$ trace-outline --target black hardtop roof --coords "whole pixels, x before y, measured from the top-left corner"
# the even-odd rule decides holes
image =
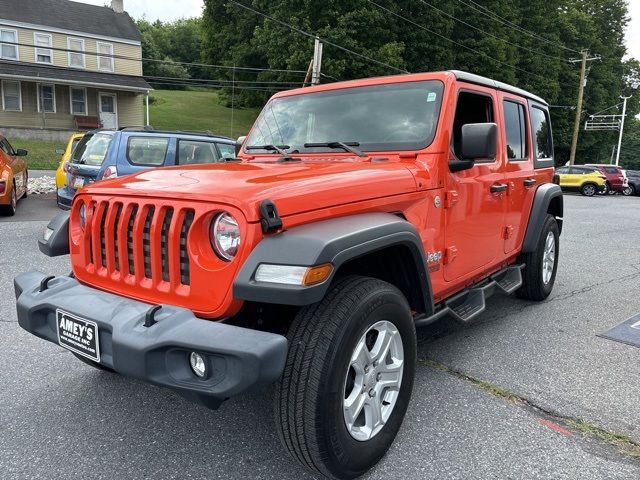
[[[542,98],[527,91],[511,85],[478,75],[462,71],[454,70],[449,71],[456,76],[457,80],[484,86],[511,93],[530,99],[547,107],[548,103]]]

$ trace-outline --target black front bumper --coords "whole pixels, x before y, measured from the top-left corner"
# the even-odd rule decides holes
[[[282,373],[287,352],[287,339],[283,336],[200,319],[187,309],[164,305],[155,315],[156,323],[149,327],[144,326],[145,316],[151,305],[104,292],[81,284],[72,277],[58,277],[49,281],[45,290],[41,291],[41,283],[47,276],[39,272],[29,272],[14,278],[19,326],[31,333],[53,343],[58,343],[56,313],[58,309],[95,322],[99,332],[100,364],[125,375],[141,379],[154,384],[171,388],[193,400],[215,409],[222,401],[237,394],[258,390],[276,381]],[[189,355],[194,350],[205,357],[209,373],[206,379],[199,379],[192,371],[189,364]]]

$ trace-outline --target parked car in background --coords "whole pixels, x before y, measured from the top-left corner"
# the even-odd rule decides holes
[[[585,166],[596,168],[606,176],[606,190],[601,193],[613,195],[617,193],[622,193],[626,186],[626,178],[622,170],[619,166],[604,164],[586,164]]]
[[[623,194],[628,196],[633,195],[640,195],[640,171],[632,170],[627,170],[626,173],[628,183],[627,187],[623,190]]]
[[[156,131],[149,127],[136,127],[117,130],[98,130],[86,133],[75,148],[68,165],[66,184],[57,190],[58,206],[64,209],[69,209],[76,191],[81,188],[96,181],[132,174],[145,169],[179,165],[216,163],[235,156],[236,142],[228,137],[218,136],[208,133],[200,133],[169,131]]]
[[[74,133],[69,138],[65,149],[60,149],[56,150],[56,154],[62,155],[59,164],[59,165],[56,171],[56,189],[62,188],[66,183],[68,163],[77,145],[84,135],[84,133]]]
[[[572,191],[577,191],[586,196],[593,196],[597,193],[602,192],[606,192],[606,176],[597,169],[593,167],[579,166],[563,166],[556,169],[556,181],[563,190]]]
[[[26,164],[20,157],[26,156],[28,152],[22,149],[15,150],[4,136],[0,133],[0,214],[11,216],[15,215],[18,200],[27,196],[28,174],[28,169]]]

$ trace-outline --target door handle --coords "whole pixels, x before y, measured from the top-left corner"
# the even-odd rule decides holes
[[[525,187],[528,188],[529,188],[535,185],[536,184],[536,180],[532,178],[528,179],[527,179],[523,182]]]
[[[493,184],[490,188],[490,192],[493,193],[499,193],[503,192],[507,190],[508,186],[507,184]]]

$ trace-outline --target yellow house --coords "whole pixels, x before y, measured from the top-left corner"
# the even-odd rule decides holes
[[[148,121],[145,101],[151,88],[142,75],[142,61],[141,36],[135,23],[123,8],[123,0],[112,0],[111,6],[97,6],[66,0],[0,0],[0,131],[10,130],[14,136],[43,136],[44,131],[54,138],[66,136],[70,130],[146,125]]]

